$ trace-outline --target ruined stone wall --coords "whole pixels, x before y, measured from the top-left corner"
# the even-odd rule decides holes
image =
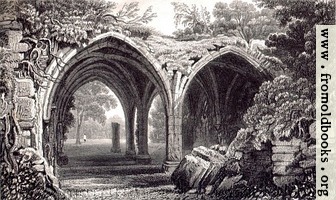
[[[313,145],[308,146],[307,142],[305,142],[301,139],[294,138],[289,141],[277,141],[273,142],[272,152],[273,172],[273,179],[274,183],[278,186],[282,186],[290,184],[297,181],[304,181],[307,177],[315,173],[315,159],[316,154],[315,152],[317,146]]]
[[[35,90],[33,82],[29,76],[24,76],[22,72],[21,66],[21,62],[24,58],[24,54],[28,49],[28,44],[21,43],[22,37],[21,25],[17,23],[14,18],[12,19],[7,17],[6,19],[0,19],[0,25],[1,31],[4,37],[2,40],[2,47],[8,50],[9,55],[3,63],[14,76],[15,78],[13,85],[13,88],[11,88],[13,95],[15,118],[17,121],[21,131],[19,131],[17,141],[17,146],[29,146],[36,147],[36,143],[38,139],[34,133],[34,129],[36,116],[36,111]]]
[[[271,176],[272,170],[272,162],[271,158],[272,154],[270,150],[271,149],[264,149],[262,150],[256,151],[251,151],[242,153],[242,157],[239,163],[240,163],[241,169],[241,173],[244,175],[248,182],[248,184],[255,185],[257,185],[266,180],[269,180]]]
[[[37,107],[36,98],[36,86],[32,78],[29,73],[25,73],[24,68],[22,68],[22,62],[24,55],[28,50],[28,44],[21,44],[22,36],[21,26],[16,21],[8,16],[5,20],[0,17],[1,47],[0,86],[0,144],[1,148],[0,167],[0,191],[1,199],[25,200],[26,199],[67,199],[67,196],[59,188],[59,184],[53,173],[53,169],[38,151],[32,147],[37,147],[37,143],[41,141],[35,134],[35,129],[38,124],[36,120]]]

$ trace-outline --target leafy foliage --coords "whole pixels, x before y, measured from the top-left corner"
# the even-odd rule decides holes
[[[117,106],[117,102],[115,98],[109,93],[109,89],[104,85],[100,82],[94,81],[84,85],[76,91],[74,95],[75,97],[75,106],[77,114],[77,126],[76,143],[80,143],[80,131],[82,124],[82,122],[91,119],[103,125],[104,125],[106,120],[105,111],[109,109],[115,108]]]
[[[244,121],[247,127],[239,131],[235,140],[232,144],[231,149],[240,148],[249,143],[253,143],[255,147],[260,148],[261,143],[269,140],[292,137],[295,135],[295,132],[300,132],[302,122],[309,123],[314,120],[315,112],[315,88],[315,43],[316,37],[315,28],[316,24],[333,24],[335,12],[335,1],[320,1],[306,0],[293,1],[257,0],[259,6],[263,6],[270,9],[274,9],[275,17],[280,20],[282,26],[286,26],[286,33],[279,33],[271,34],[266,42],[269,49],[264,52],[279,59],[282,66],[292,78],[281,76],[274,79],[273,82],[266,82],[260,87],[260,91],[254,98],[254,105],[248,109],[244,117]]]
[[[9,60],[12,53],[11,50],[3,47],[0,47],[0,78],[1,76],[0,83],[0,94],[3,94],[2,100],[7,97],[11,97],[12,90],[14,89],[13,80],[14,82],[14,73],[13,68],[7,63],[11,60]],[[1,115],[1,111],[0,113]]]
[[[153,104],[153,109],[151,109],[149,117],[149,125],[153,128],[151,132],[150,133],[150,140],[154,142],[165,142],[166,140],[165,119],[166,121],[165,109],[163,104],[161,98],[158,97],[154,99]]]
[[[236,144],[238,149],[240,145],[244,145],[243,141],[250,142],[258,149],[260,149],[262,143],[278,139],[294,137],[292,136],[293,130],[299,121],[303,119],[310,120],[314,119],[315,117],[314,97],[313,86],[307,79],[301,78],[295,81],[287,76],[280,76],[271,81],[264,82],[259,89],[259,93],[256,94],[254,98],[254,105],[248,109],[243,118],[246,128],[241,130],[237,133]]]
[[[19,7],[18,20],[24,25],[24,35],[35,38],[46,38],[53,39],[58,42],[73,45],[80,45],[88,42],[88,38],[91,33],[92,36],[94,30],[102,32],[107,31],[108,28],[103,20],[103,14],[109,10],[114,9],[116,5],[115,3],[109,3],[102,1],[90,1],[86,0],[74,1],[69,0],[63,1],[55,0],[57,1],[43,1],[37,5],[28,2]]]
[[[11,18],[16,16],[16,9],[18,6],[19,5],[18,2],[13,1],[1,0],[0,5],[0,16],[3,17],[11,17]]]
[[[13,151],[15,150],[18,141],[17,140],[18,135],[21,134],[21,130],[15,117],[15,97],[13,93],[15,85],[14,74],[10,64],[9,63],[11,54],[12,54],[11,50],[6,48],[0,47],[0,108],[0,146],[1,150],[0,157],[0,163],[2,167],[1,171],[1,175],[6,172],[10,172],[17,173],[18,169],[17,163],[13,155]],[[1,190],[3,189],[1,186]]]
[[[129,34],[128,36],[141,38],[142,40],[146,40],[149,36],[154,35],[158,35],[158,31],[157,33],[153,28],[143,25],[139,25],[135,26],[130,24],[127,24],[123,25],[123,30],[124,28],[125,32]]]
[[[115,11],[117,3],[103,0],[64,0],[56,0],[54,1],[42,1],[36,5],[32,2],[28,1],[24,1],[18,8],[18,21],[22,22],[24,29],[24,35],[35,38],[47,38],[61,44],[79,46],[88,43],[88,40],[98,34],[114,30],[121,32],[124,26],[136,26],[141,25],[150,21],[157,15],[152,12],[152,8],[150,6],[141,16],[139,13],[138,2],[125,3],[121,10]]]
[[[283,26],[298,19],[304,20],[308,23],[312,25],[319,24],[334,24],[334,20],[335,12],[334,14],[335,6],[335,1],[333,0],[324,1],[308,0],[299,0],[295,1],[287,0],[280,1],[274,0],[256,0],[259,6],[263,6],[275,10],[275,15],[280,21]]]
[[[139,15],[139,2],[132,2],[128,4],[124,4],[121,10],[119,10],[115,15],[108,13],[104,15],[107,16],[111,16],[118,22],[122,22],[126,24],[138,24],[145,23],[145,24],[149,22],[158,15],[155,15],[157,14],[152,12],[152,8],[151,6],[147,8],[145,12],[141,15]]]
[[[269,51],[264,53],[278,57],[282,61],[284,66],[291,71],[291,75],[295,78],[303,77],[314,83],[315,81],[315,62],[316,58],[315,51],[315,43],[316,39],[315,26],[318,24],[334,24],[335,14],[335,1],[326,1],[304,0],[292,1],[288,0],[284,1],[266,0],[257,0],[259,5],[275,10],[275,15],[280,21],[282,26],[287,26],[287,30],[286,33],[279,33],[271,34],[266,42],[266,46],[270,47]]]

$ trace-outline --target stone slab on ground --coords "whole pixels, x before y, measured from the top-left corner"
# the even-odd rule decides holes
[[[201,146],[193,149],[191,153],[185,156],[180,163],[171,176],[172,181],[176,186],[180,190],[184,192],[194,188],[198,190],[202,190],[208,186],[208,184],[213,184],[223,165],[227,160],[226,156],[222,155],[217,151]]]

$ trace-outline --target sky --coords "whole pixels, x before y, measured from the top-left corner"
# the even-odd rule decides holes
[[[229,3],[233,1],[231,0],[138,0],[140,9],[143,13],[149,6],[152,6],[154,12],[157,13],[157,17],[152,20],[148,25],[153,27],[160,32],[166,35],[172,35],[172,33],[176,30],[174,22],[174,10],[172,4],[171,6],[171,2],[178,2],[185,3],[188,5],[196,4],[199,8],[202,4],[202,6],[207,8],[210,13],[212,13],[212,11],[216,2],[222,2]],[[117,2],[119,8],[121,8],[124,3],[128,3],[136,1],[137,0],[110,0],[116,2]],[[252,3],[252,0],[243,0],[243,1]]]

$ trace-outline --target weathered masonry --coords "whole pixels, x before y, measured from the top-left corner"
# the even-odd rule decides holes
[[[63,148],[64,136],[65,109],[70,98],[79,87],[91,81],[98,80],[108,86],[119,98],[125,114],[126,137],[127,141],[126,154],[134,156],[141,161],[149,161],[150,157],[148,153],[148,114],[152,101],[156,95],[160,96],[164,104],[166,117],[166,158],[163,164],[166,170],[173,169],[187,152],[197,145],[229,144],[234,137],[237,129],[242,126],[241,122],[243,113],[250,106],[254,95],[262,82],[272,77],[265,71],[266,65],[261,54],[250,50],[247,46],[236,41],[219,38],[215,38],[216,48],[212,49],[203,49],[197,59],[191,58],[186,70],[181,67],[181,61],[177,59],[175,63],[168,65],[158,58],[157,54],[146,47],[151,46],[150,42],[128,37],[119,33],[111,32],[103,34],[91,40],[89,45],[79,48],[60,48],[42,40],[36,41],[42,45],[29,47],[22,40],[22,32],[14,20],[7,19],[1,22],[1,29],[3,34],[7,39],[7,46],[13,50],[13,68],[17,73],[16,95],[18,107],[17,112],[19,123],[23,132],[19,137],[21,146],[34,146],[55,167]],[[38,50],[40,54],[38,62],[40,70],[49,76],[37,82],[30,74],[31,67],[24,60],[34,64],[29,58],[29,53]],[[209,41],[198,41],[205,43],[209,46],[214,45]],[[171,42],[177,45],[185,45],[177,41]],[[51,56],[50,51],[56,52]]]

